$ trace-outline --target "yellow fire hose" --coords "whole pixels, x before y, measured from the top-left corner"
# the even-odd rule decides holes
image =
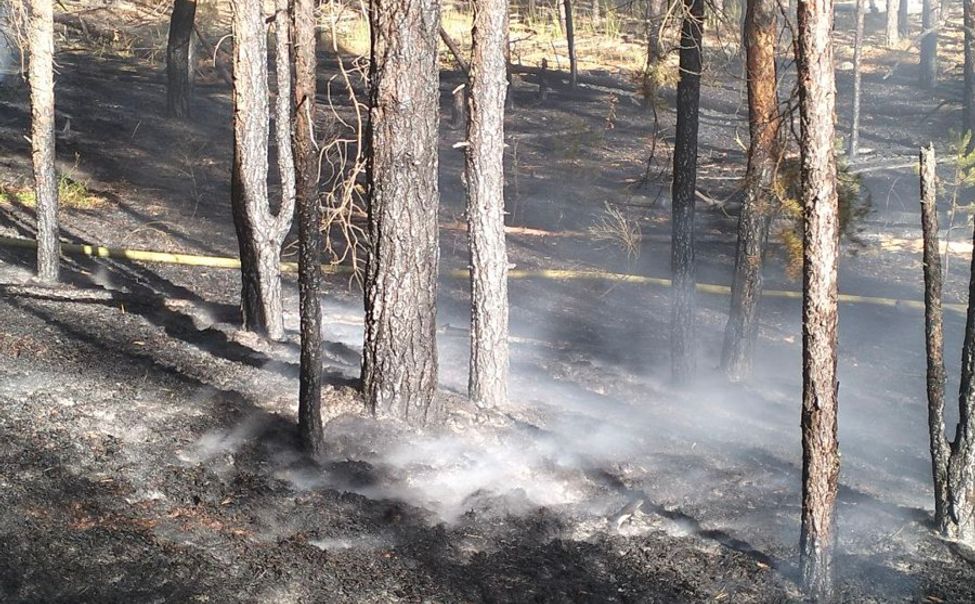
[[[114,248],[98,246],[61,243],[62,254],[139,261],[143,262],[215,268],[240,269],[240,260],[236,258]],[[561,281],[576,280],[590,280],[670,287],[672,283],[670,279],[594,270],[539,269],[535,270],[509,270],[508,277],[513,280],[542,279]],[[904,299],[838,294],[838,300],[843,303],[866,304],[924,310],[924,302]],[[36,249],[36,240],[0,236],[0,246],[27,249]],[[731,295],[731,287],[722,285],[698,283],[696,287],[698,292],[720,295]],[[801,299],[802,292],[783,290],[764,290],[763,295],[768,297]],[[323,272],[334,274],[351,274],[352,268],[347,266],[323,265]],[[964,304],[947,303],[943,305],[944,309],[964,314],[968,311]],[[281,262],[282,270],[286,272],[297,272],[297,262]],[[469,278],[467,270],[451,270],[447,274],[453,278]]]

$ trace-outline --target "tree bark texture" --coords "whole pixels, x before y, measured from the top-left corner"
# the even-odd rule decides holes
[[[268,161],[269,115],[267,55],[267,39],[260,0],[235,0],[233,4],[234,56],[234,158],[231,188],[231,201],[241,260],[242,294],[241,307],[244,328],[274,339],[281,339],[284,333],[280,270],[280,247],[291,223],[293,208],[286,208],[284,198],[278,216],[272,215],[268,201]]]
[[[292,74],[290,4],[295,0],[276,0],[274,21],[275,41],[275,82],[276,86],[275,109],[275,141],[277,149],[277,162],[281,192],[279,215],[290,218],[294,214],[295,202],[295,165],[292,144],[292,129],[294,122],[292,91]]]
[[[922,32],[927,32],[921,37],[920,52],[920,85],[924,88],[932,88],[937,84],[938,66],[937,54],[940,17],[940,0],[924,0],[922,11]]]
[[[758,327],[758,309],[762,293],[764,260],[771,220],[777,207],[773,187],[778,158],[780,119],[776,86],[777,79],[775,59],[777,5],[775,0],[749,0],[746,9],[745,32],[750,142],[746,180],[745,200],[739,217],[737,250],[730,311],[723,348],[722,365],[730,380],[739,381],[749,376]]]
[[[300,325],[299,430],[303,446],[312,455],[321,454],[324,445],[322,421],[322,316],[320,296],[321,266],[321,212],[318,191],[318,163],[314,132],[316,85],[316,69],[315,0],[293,0],[292,31],[295,79],[293,97],[295,119],[293,141],[295,168],[299,255],[298,265]]]
[[[964,48],[964,58],[963,121],[963,130],[971,133],[975,139],[975,0],[963,0]],[[975,148],[975,142],[970,142],[968,152]]]
[[[578,72],[575,45],[574,26],[571,0],[563,0],[564,11],[565,29],[570,70],[570,85],[573,89],[577,86]]]
[[[898,31],[901,38],[905,38],[909,36],[910,32],[909,11],[909,0],[900,0],[898,8]]]
[[[30,88],[32,117],[31,126],[32,159],[35,184],[37,244],[37,277],[41,282],[54,283],[59,282],[60,270],[59,260],[58,179],[56,172],[55,103],[53,62],[54,46],[53,23],[53,2],[49,0],[38,0],[30,5],[29,58],[28,76]]]
[[[671,348],[672,354],[672,373],[675,383],[685,384],[693,378],[696,363],[694,332],[695,297],[694,220],[698,143],[700,80],[702,64],[703,22],[704,0],[684,0],[684,13],[681,34],[680,59],[680,77],[677,90],[677,119],[674,152],[672,195],[672,271],[673,275]]]
[[[885,38],[887,47],[892,47],[898,44],[899,40],[899,26],[898,22],[899,14],[899,9],[901,2],[905,3],[909,0],[886,0]]]
[[[371,0],[372,47],[370,110],[368,141],[370,155],[368,224],[370,247],[365,286],[365,339],[363,353],[362,382],[367,403],[377,416],[391,416],[417,424],[437,421],[440,414],[435,404],[437,383],[436,306],[438,266],[438,152],[439,72],[437,53],[440,7],[438,0]]]
[[[801,132],[800,148],[802,201],[804,212],[803,317],[803,401],[801,421],[803,452],[803,472],[800,550],[800,568],[803,585],[809,596],[819,600],[829,600],[833,593],[832,557],[835,544],[835,508],[839,470],[837,431],[838,382],[836,377],[837,355],[837,267],[839,247],[838,210],[834,145],[835,86],[831,34],[833,26],[833,0],[800,0],[798,11],[798,66]]]
[[[474,0],[473,55],[469,83],[470,90],[468,118],[466,169],[467,191],[467,212],[471,269],[471,351],[469,381],[469,397],[479,406],[497,406],[507,401],[508,353],[508,310],[507,279],[508,265],[504,227],[504,111],[507,86],[504,33],[507,29],[507,0]]]
[[[166,59],[167,71],[167,109],[170,116],[180,119],[188,118],[191,114],[192,88],[193,75],[191,63],[191,43],[196,11],[196,0],[175,0],[170,20]]]
[[[646,64],[648,72],[664,58],[664,51],[661,36],[661,29],[667,8],[667,0],[647,0],[645,17],[646,25],[647,47],[647,62]]]
[[[852,114],[850,135],[848,143],[848,156],[851,161],[856,160],[858,153],[860,121],[861,97],[861,69],[864,33],[865,4],[866,0],[856,0],[855,11],[855,26],[853,68],[853,85]]]

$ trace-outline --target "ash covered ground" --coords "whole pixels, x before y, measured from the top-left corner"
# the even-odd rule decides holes
[[[760,602],[795,601],[801,467],[799,433],[801,335],[797,300],[765,300],[756,375],[750,386],[728,386],[716,370],[728,300],[702,295],[699,311],[700,379],[691,391],[669,386],[667,289],[589,280],[520,279],[511,283],[513,380],[510,405],[485,413],[466,404],[467,282],[445,276],[466,263],[464,233],[452,227],[462,218],[462,154],[451,147],[464,135],[445,128],[441,149],[443,273],[439,333],[442,392],[452,412],[444,429],[419,431],[363,417],[355,390],[361,343],[361,298],[342,278],[331,279],[325,301],[328,423],[326,457],[308,460],[296,450],[297,305],[294,283],[286,277],[288,341],[270,345],[235,329],[238,276],[232,271],[66,259],[67,280],[85,290],[71,299],[25,287],[33,258],[20,250],[0,248],[0,599],[7,601],[306,601],[487,601]],[[924,395],[923,316],[910,308],[845,303],[841,308],[840,439],[843,458],[837,567],[840,599],[851,602],[975,602],[975,566],[966,554],[933,534]],[[107,201],[97,208],[64,210],[65,239],[117,246],[235,255],[229,206],[230,104],[225,84],[200,85],[196,121],[183,125],[163,121],[164,76],[133,58],[97,52],[70,37],[59,54],[58,109],[72,117],[71,135],[58,140],[60,161]],[[638,189],[653,132],[647,110],[611,92],[555,90],[544,103],[521,81],[508,119],[510,220],[509,255],[518,268],[598,269],[666,277],[669,264],[666,175]],[[915,177],[910,167],[871,171],[864,179],[875,205],[861,226],[860,243],[845,242],[840,289],[850,293],[918,300],[921,294]],[[958,121],[955,109],[938,105],[953,94],[918,102],[913,67],[881,56],[864,78],[865,95],[889,100],[864,107],[867,164],[911,162],[915,147]],[[702,187],[713,198],[729,197],[745,163],[734,133],[744,133],[743,104],[730,68],[704,88],[702,118]],[[0,171],[7,180],[29,178],[26,90],[13,88],[0,97]],[[727,284],[734,255],[735,215],[702,208],[699,231],[699,280]],[[638,258],[591,234],[609,201],[641,226],[645,241]],[[948,302],[964,302],[969,252],[962,245],[949,264]],[[31,209],[11,203],[0,207],[3,235],[30,236]],[[798,289],[783,272],[783,250],[773,245],[768,280],[773,289]],[[946,316],[947,358],[957,366],[964,317]],[[660,110],[663,141],[672,132],[673,112]],[[445,108],[458,74],[444,74]],[[660,149],[652,174],[667,168]],[[837,72],[841,95],[850,74]]]

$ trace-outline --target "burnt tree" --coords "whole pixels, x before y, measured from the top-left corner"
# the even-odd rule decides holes
[[[680,77],[677,89],[677,118],[673,160],[672,205],[672,322],[671,343],[673,380],[679,384],[687,383],[693,376],[696,367],[694,334],[695,294],[696,284],[694,256],[694,224],[698,145],[699,108],[702,53],[704,0],[683,0],[684,9],[679,59]]]
[[[833,594],[832,560],[835,541],[835,506],[838,485],[839,463],[837,434],[838,384],[836,376],[838,335],[837,268],[839,245],[837,178],[834,151],[835,87],[831,35],[833,24],[833,0],[800,0],[798,11],[798,68],[800,113],[801,197],[804,221],[803,289],[803,398],[801,420],[803,453],[800,570],[804,589],[815,599],[828,600]]]
[[[928,420],[935,505],[935,520],[941,534],[946,538],[960,541],[969,546],[975,546],[975,258],[972,264],[967,317],[962,355],[959,401],[959,419],[953,441],[947,440],[944,414],[946,374],[943,357],[942,271],[938,233],[938,221],[936,199],[936,164],[933,146],[922,148],[920,156],[922,225],[924,241],[925,324],[926,332]]]
[[[900,0],[898,7],[898,32],[901,38],[905,38],[909,36],[910,32],[909,11],[909,0]]]
[[[964,60],[963,64],[964,76],[963,101],[963,132],[970,132],[975,139],[975,0],[963,0],[964,50]],[[970,142],[968,152],[975,148],[975,142]]]
[[[722,356],[722,367],[732,381],[744,380],[750,372],[753,351],[758,329],[758,308],[762,293],[764,260],[771,221],[776,209],[776,197],[773,186],[779,157],[779,135],[780,119],[776,86],[777,79],[775,59],[777,0],[749,0],[746,7],[745,32],[750,144],[745,182],[745,198],[739,218],[736,259],[729,318],[726,328]]]
[[[570,72],[570,86],[575,88],[577,84],[578,72],[575,45],[574,25],[571,0],[563,0],[564,21]]]
[[[191,48],[197,4],[195,0],[175,0],[170,20],[166,58],[167,82],[167,109],[170,116],[182,119],[190,116],[191,112],[193,69],[191,63]]]
[[[59,282],[60,272],[59,258],[58,183],[55,164],[55,101],[53,59],[54,48],[53,15],[53,2],[49,0],[31,2],[29,18],[29,62],[28,73],[31,101],[31,140],[35,198],[36,202],[37,274],[38,280],[45,283]]]
[[[940,0],[923,0],[922,15],[922,36],[920,42],[920,85],[924,88],[932,88],[937,84],[938,68],[938,38],[940,26]]]
[[[898,44],[899,40],[899,26],[898,21],[900,5],[902,2],[906,4],[907,0],[886,0],[885,39],[887,47],[892,47]]]
[[[269,203],[268,184],[269,100],[267,56],[267,39],[260,0],[233,0],[234,60],[234,153],[231,192],[232,211],[240,251],[242,288],[241,307],[244,328],[274,339],[280,339],[284,334],[280,268],[280,248],[291,224],[294,200],[293,180],[288,191],[288,178],[282,178],[282,195],[277,214],[272,213]],[[290,156],[290,125],[286,128],[277,127],[279,164]],[[278,114],[277,119],[290,122],[290,103],[284,103],[285,115]],[[279,73],[278,81],[287,80],[290,91],[290,77]],[[285,59],[285,65],[290,64],[290,59]]]
[[[647,0],[646,6],[645,21],[647,44],[647,55],[646,70],[648,74],[658,65],[665,55],[661,37],[661,29],[667,8],[667,0]]]
[[[853,68],[853,90],[851,127],[848,144],[848,156],[851,161],[856,159],[859,151],[859,139],[861,104],[861,69],[864,33],[865,0],[856,0],[855,9],[855,26]]]
[[[316,67],[315,0],[293,0],[291,25],[293,45],[294,67],[293,107],[295,116],[293,138],[298,229],[298,272],[300,323],[300,345],[299,402],[298,414],[299,430],[305,451],[319,455],[323,446],[321,402],[322,386],[322,315],[320,298],[321,262],[321,212],[318,191],[318,157],[314,135],[316,84]]]
[[[371,0],[370,19],[372,29],[370,109],[367,139],[369,158],[368,181],[369,195],[368,218],[369,251],[365,288],[365,335],[363,351],[362,382],[367,403],[375,415],[395,417],[415,424],[436,421],[439,414],[434,402],[437,385],[436,304],[438,265],[438,153],[439,70],[437,48],[440,13],[439,0]]]
[[[474,0],[474,11],[472,61],[470,66],[466,164],[467,202],[471,280],[471,353],[468,391],[472,401],[481,406],[496,406],[507,401],[508,353],[508,308],[507,285],[508,260],[506,250],[504,224],[504,113],[507,88],[507,69],[505,53],[508,20],[507,0]]]

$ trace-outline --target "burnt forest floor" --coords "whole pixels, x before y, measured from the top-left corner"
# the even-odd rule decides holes
[[[747,385],[728,385],[716,371],[728,299],[704,293],[699,301],[700,380],[688,391],[668,384],[668,291],[660,287],[594,280],[515,279],[510,283],[513,372],[509,406],[483,414],[466,405],[467,282],[448,273],[466,265],[460,130],[449,129],[449,94],[461,75],[444,71],[441,159],[442,278],[439,313],[442,393],[452,410],[444,429],[420,431],[363,418],[355,390],[361,344],[361,294],[344,276],[330,276],[325,297],[328,454],[312,460],[297,452],[294,426],[297,392],[297,295],[293,276],[285,276],[287,340],[271,345],[236,329],[239,278],[234,271],[67,257],[63,263],[70,290],[46,291],[29,285],[33,256],[24,250],[0,246],[0,601],[171,602],[496,601],[759,602],[798,601],[800,332],[798,300],[772,297],[764,301],[756,375]],[[237,255],[228,195],[231,136],[229,87],[213,74],[198,85],[192,122],[165,120],[163,71],[139,56],[103,48],[69,31],[58,40],[58,163],[99,202],[61,211],[65,241],[213,255]],[[507,122],[509,254],[516,267],[602,270],[667,278],[669,271],[668,160],[674,125],[673,88],[660,90],[657,128],[627,78],[607,72],[586,74],[599,85],[573,91],[558,86],[542,101],[530,76],[517,78]],[[907,306],[841,305],[840,381],[842,466],[837,573],[842,602],[975,602],[975,559],[933,534],[924,391],[923,315]],[[840,288],[846,293],[914,300],[921,298],[915,173],[910,165],[919,144],[934,139],[943,155],[951,155],[948,131],[959,119],[957,74],[946,67],[945,84],[931,95],[919,95],[910,50],[868,53],[864,82],[864,185],[874,204],[843,248]],[[735,57],[709,63],[702,96],[700,190],[723,207],[699,206],[699,281],[727,285],[734,257],[736,184],[744,172],[745,106]],[[0,176],[7,187],[29,184],[28,95],[22,85],[0,89]],[[0,205],[0,235],[31,237],[32,208],[9,200]],[[946,297],[964,303],[970,249],[961,244],[951,254]],[[643,235],[635,251],[604,235],[609,206]],[[768,287],[795,291],[781,243],[773,236]],[[839,128],[848,123],[850,72],[844,68],[844,34],[839,34]],[[952,311],[946,315],[947,360],[956,369],[964,319]],[[334,74],[335,58],[323,53],[323,81]],[[868,17],[870,36],[882,37],[880,17]],[[969,238],[964,216],[953,240]]]

